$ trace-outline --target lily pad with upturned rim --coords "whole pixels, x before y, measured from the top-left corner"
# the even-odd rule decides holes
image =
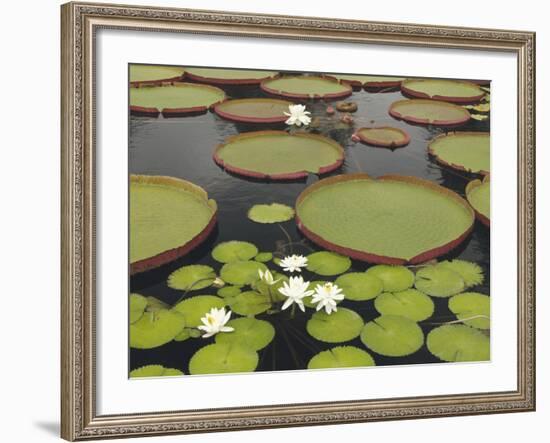
[[[454,132],[440,135],[434,138],[428,145],[428,152],[435,158],[437,162],[453,169],[465,172],[487,175],[490,170],[490,137],[489,133],[481,132]]]
[[[455,103],[474,103],[478,102],[484,97],[485,93],[477,84],[465,81],[450,80],[442,79],[407,79],[401,83],[401,89],[404,94],[412,97],[429,99]]]
[[[230,137],[222,144],[216,148],[213,158],[217,164],[227,170],[236,174],[259,179],[286,180],[298,179],[307,177],[309,173],[318,174],[325,174],[338,168],[342,165],[344,158],[344,150],[338,143],[331,139],[323,136],[309,133],[300,133],[290,134],[284,131],[269,131],[265,130],[245,133]]]
[[[164,309],[156,311],[150,312],[145,312],[139,320],[130,325],[129,334],[130,347],[137,349],[149,349],[161,346],[173,340],[183,329],[186,325],[185,318],[181,313],[171,310]]]
[[[367,76],[363,86],[367,90],[378,89],[395,88],[399,87],[405,78],[401,77],[381,76]]]
[[[264,98],[244,98],[242,99],[234,99],[225,101],[216,105],[214,108],[215,113],[224,118],[235,122],[256,123],[284,123],[289,117],[284,113],[289,111],[289,106],[294,104],[287,100]]]
[[[323,179],[308,187],[299,196],[296,203],[296,218],[298,227],[305,236],[322,247],[359,260],[387,264],[422,263],[448,252],[465,240],[473,228],[474,214],[467,202],[454,192],[427,180],[405,176],[385,176],[374,180],[365,174],[347,174]]]
[[[444,361],[451,362],[486,361],[490,359],[490,341],[489,337],[477,329],[464,325],[445,325],[433,329],[427,336],[426,344],[429,351],[435,356]]]
[[[422,347],[424,340],[424,336],[422,330],[417,323],[409,318],[393,315],[383,315],[364,325],[361,335],[361,340],[365,346],[380,355],[394,357],[406,356],[412,354]]]
[[[410,140],[410,137],[407,132],[399,128],[391,127],[373,127],[371,128],[361,128],[354,133],[362,142],[376,147],[393,148],[403,147],[409,144]]]
[[[452,296],[461,292],[465,289],[465,282],[459,274],[444,266],[436,265],[431,265],[420,269],[416,274],[415,287],[422,292],[434,297],[441,297],[443,298]]]
[[[259,360],[257,352],[247,347],[233,343],[215,343],[204,347],[198,350],[191,358],[189,364],[189,371],[191,375],[225,373],[230,373],[253,372],[257,367]]]
[[[383,282],[378,277],[361,272],[354,272],[341,275],[336,279],[334,283],[341,288],[346,300],[361,301],[369,300],[377,297],[383,291]]]
[[[359,336],[363,327],[363,320],[356,312],[346,308],[338,308],[338,310],[329,314],[323,311],[319,311],[314,313],[306,325],[307,332],[316,339],[328,343],[335,343],[346,342],[354,339]]]
[[[258,84],[265,79],[273,77],[279,73],[275,71],[257,70],[227,69],[210,68],[186,68],[186,77],[198,82],[216,85],[251,85]]]
[[[412,287],[415,279],[414,274],[412,271],[404,266],[384,265],[378,265],[368,268],[365,274],[374,276],[378,278],[382,281],[384,292],[400,292]]]
[[[177,369],[173,368],[167,368],[161,365],[146,365],[132,370],[129,374],[130,378],[156,377],[168,376],[172,376],[183,375],[183,372]]]
[[[216,202],[208,198],[206,191],[190,182],[172,177],[136,175],[130,175],[130,266],[131,275],[158,267],[185,255],[206,240],[216,224],[217,207]]]
[[[228,322],[227,326],[234,328],[234,332],[218,334],[216,336],[216,343],[234,343],[241,344],[253,350],[258,351],[269,345],[275,336],[275,328],[268,321],[251,318],[238,318]]]
[[[198,326],[202,324],[201,318],[213,308],[221,309],[226,305],[226,301],[219,297],[211,295],[198,295],[185,299],[174,306],[172,310],[182,314],[185,318],[185,323],[186,327],[196,328]]]
[[[346,256],[332,252],[324,251],[318,251],[307,256],[307,270],[316,274],[324,276],[332,276],[341,274],[347,271],[351,266],[351,260]]]
[[[389,114],[395,118],[406,121],[410,123],[443,126],[455,126],[467,123],[470,119],[470,114],[467,110],[460,106],[450,103],[432,100],[413,99],[411,100],[402,100],[392,103],[389,109]]]
[[[216,277],[214,269],[209,266],[203,265],[187,265],[189,266],[184,266],[171,273],[168,278],[167,285],[172,288],[186,291],[203,289],[211,285]]]
[[[161,84],[164,82],[171,82],[179,80],[184,76],[185,72],[184,68],[175,66],[148,65],[130,64],[129,69],[129,80],[132,85],[154,85]]]
[[[212,257],[217,261],[221,263],[229,263],[237,261],[244,261],[252,259],[258,254],[258,250],[256,246],[250,242],[233,240],[220,243],[212,250]]]
[[[479,221],[489,228],[490,224],[490,180],[488,174],[483,181],[478,180],[474,180],[468,183],[465,191],[467,200],[474,210]]]
[[[466,292],[450,297],[448,305],[450,310],[456,315],[459,320],[463,320],[464,324],[480,329],[490,329],[490,297],[484,294],[473,292]]]
[[[261,223],[268,224],[285,222],[292,219],[294,216],[294,209],[286,205],[278,203],[273,203],[269,204],[256,204],[249,210],[247,215],[249,219],[257,223]]]
[[[441,262],[437,265],[451,270],[455,272],[461,276],[464,281],[465,289],[483,283],[484,279],[483,271],[481,267],[476,263],[458,259],[453,259],[455,260]]]
[[[297,99],[336,99],[346,97],[352,94],[352,87],[346,84],[343,84],[333,78],[321,76],[283,76],[263,81],[260,86],[263,91],[273,95]]]
[[[248,316],[254,316],[265,312],[271,308],[272,304],[270,299],[267,295],[254,291],[239,292],[236,296],[229,297],[226,299],[232,311],[239,315]]]
[[[220,275],[223,280],[233,285],[243,286],[252,284],[259,279],[259,270],[266,272],[267,268],[263,263],[255,261],[233,261],[235,262],[227,263],[221,268]]]
[[[389,292],[382,293],[375,299],[374,304],[377,311],[382,315],[396,315],[406,317],[416,322],[425,320],[432,316],[435,308],[434,303],[429,296],[415,289],[408,289],[403,291],[393,293]]]
[[[364,367],[375,366],[375,362],[371,355],[366,351],[353,346],[338,346],[316,354],[308,363],[307,369],[321,369],[336,368],[359,367]]]

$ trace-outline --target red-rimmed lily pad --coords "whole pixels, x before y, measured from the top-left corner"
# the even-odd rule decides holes
[[[177,82],[167,86],[152,86],[130,87],[130,112],[135,115],[156,116],[162,113],[164,117],[173,117],[191,115],[195,115],[207,112],[209,108],[225,99],[225,93],[220,89],[213,86],[181,82]]]
[[[214,112],[224,118],[235,122],[258,123],[284,123],[288,118],[284,113],[289,111],[289,106],[294,103],[286,100],[267,98],[244,98],[238,99],[228,100],[218,104],[214,108]]]
[[[421,263],[449,252],[465,240],[473,228],[474,212],[465,200],[454,192],[432,182],[414,177],[391,175],[374,179],[365,174],[348,174],[323,179],[310,186],[300,194],[296,203],[297,225],[304,235],[314,242],[325,248],[356,259],[374,263],[394,264]]]
[[[466,197],[468,201],[473,208],[479,221],[485,225],[490,227],[490,181],[489,176],[486,176],[483,181],[477,179],[469,182],[466,188]]]
[[[336,99],[346,97],[352,94],[352,86],[342,83],[333,78],[324,76],[284,76],[263,81],[261,84],[261,89],[270,94],[289,98],[302,99]]]
[[[409,144],[410,140],[409,134],[400,128],[390,127],[373,127],[371,128],[360,128],[355,134],[362,142],[373,146],[389,148],[394,148],[403,147]]]
[[[391,88],[398,88],[405,79],[406,78],[401,77],[381,76],[366,76],[366,78],[363,85],[365,89],[370,90],[384,89]]]
[[[208,198],[208,194],[200,187],[190,182],[172,177],[158,176],[132,175],[130,179],[130,262],[131,274],[142,272],[165,264],[185,255],[204,241],[212,231],[216,223],[217,207],[216,202]]]
[[[452,80],[438,79],[409,79],[401,82],[401,90],[405,95],[418,98],[424,98],[455,103],[474,103],[478,102],[484,97],[485,93],[477,84],[469,82]]]
[[[258,84],[265,79],[273,77],[279,73],[275,71],[259,70],[222,69],[212,68],[186,68],[186,77],[192,80],[202,83],[206,83],[216,85],[251,85]]]
[[[320,135],[305,133],[290,134],[284,131],[257,131],[240,134],[229,138],[214,151],[214,161],[223,168],[236,174],[261,179],[284,180],[298,179],[307,177],[309,173],[322,174],[332,171],[340,167],[344,159],[344,152],[342,147],[336,142],[329,138]]]
[[[454,104],[435,100],[414,99],[410,100],[401,100],[393,103],[390,107],[389,114],[395,118],[417,124],[426,124],[442,126],[457,126],[467,123],[470,119],[470,113],[462,107]]]
[[[435,137],[428,145],[428,151],[430,155],[434,156],[437,162],[449,167],[460,171],[480,174],[485,175],[489,173],[490,169],[490,134],[485,132],[454,132]]]
[[[147,65],[131,64],[129,68],[129,78],[131,86],[146,85],[159,85],[165,82],[172,82],[180,80],[184,75],[185,71],[183,67],[171,66]]]

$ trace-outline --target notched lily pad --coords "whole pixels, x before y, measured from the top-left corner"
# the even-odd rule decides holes
[[[427,336],[427,348],[433,355],[444,361],[451,362],[486,361],[490,359],[490,341],[489,337],[477,329],[464,325],[445,325],[433,329]]]
[[[420,98],[425,98],[429,99],[455,103],[474,103],[478,102],[484,97],[485,93],[477,84],[465,81],[438,79],[409,79],[402,82],[401,89],[405,95]]]
[[[407,132],[399,128],[391,127],[382,127],[360,128],[355,134],[362,142],[374,146],[388,148],[392,149],[408,145],[410,141],[410,137]]]
[[[264,263],[271,261],[273,258],[273,254],[270,252],[259,252],[254,258],[255,261],[258,261]]]
[[[172,376],[183,375],[183,372],[177,369],[171,368],[167,368],[161,365],[149,365],[140,367],[133,370],[129,373],[130,378],[157,377],[168,376]]]
[[[241,286],[253,284],[259,278],[259,270],[266,272],[267,268],[263,263],[255,261],[236,261],[229,263],[227,263],[221,268],[220,275],[223,280],[233,285]]]
[[[422,330],[417,323],[409,318],[393,315],[383,315],[364,325],[361,335],[361,341],[371,350],[381,355],[394,357],[411,355],[423,346],[424,340],[424,336]]]
[[[432,316],[435,307],[433,302],[429,296],[415,289],[408,289],[403,291],[394,293],[388,292],[383,293],[376,298],[374,304],[377,311],[382,315],[396,315],[406,317],[416,322],[425,320]]]
[[[142,316],[146,308],[147,304],[147,298],[139,294],[131,293],[129,299],[129,320],[130,324],[132,324],[139,320]]]
[[[404,266],[386,265],[377,265],[367,269],[366,274],[374,276],[381,280],[383,285],[383,291],[388,292],[398,292],[403,291],[411,287],[414,283],[415,278],[414,273]]]
[[[420,124],[444,126],[453,126],[465,124],[470,120],[470,113],[462,107],[454,104],[441,101],[418,99],[402,100],[395,102],[390,106],[389,113],[395,118],[412,123]]]
[[[185,325],[188,327],[195,328],[202,324],[201,318],[213,308],[223,308],[227,303],[220,297],[209,295],[197,295],[183,300],[173,307],[173,310],[181,314],[185,317]]]
[[[223,286],[225,287],[219,289],[217,292],[218,296],[225,298],[228,297],[233,297],[241,293],[242,291],[240,286]]]
[[[453,271],[460,275],[464,281],[465,285],[465,289],[478,285],[483,283],[484,279],[483,269],[476,263],[458,259],[456,259],[449,261],[443,261],[437,265]]]
[[[219,85],[251,85],[258,84],[263,80],[274,76],[279,73],[275,71],[257,70],[231,69],[207,68],[192,67],[194,68],[186,68],[186,76],[191,79],[198,82]]]
[[[151,312],[145,312],[140,319],[130,325],[129,334],[130,340],[130,347],[138,349],[149,349],[161,346],[173,340],[182,330],[186,325],[185,318],[180,312],[164,309]]]
[[[226,299],[232,311],[239,315],[248,316],[253,316],[264,312],[270,309],[272,305],[269,297],[263,294],[261,294],[255,291],[247,291]]]
[[[198,350],[192,357],[189,363],[189,372],[193,375],[203,374],[232,373],[252,372],[256,369],[259,360],[257,352],[250,348],[234,343],[215,343],[204,347]]]
[[[294,209],[286,205],[278,203],[272,203],[270,204],[258,204],[253,206],[248,212],[248,218],[257,223],[262,223],[266,224],[286,222],[294,217]]]
[[[266,98],[248,98],[228,100],[219,104],[214,107],[214,112],[224,118],[233,121],[251,123],[284,123],[289,117],[284,114],[289,111],[289,106],[294,104],[292,102],[285,100]]]
[[[453,312],[464,324],[480,329],[490,329],[490,297],[483,294],[472,292],[466,292],[454,296],[449,299],[449,310]]]
[[[320,76],[283,76],[263,81],[261,84],[261,89],[269,94],[290,98],[309,99],[334,99],[346,97],[352,94],[352,87],[346,84],[342,84],[337,80],[333,78]]]
[[[258,249],[254,244],[244,241],[228,241],[218,244],[212,251],[212,257],[217,261],[223,263],[229,263],[237,261],[243,261],[250,260],[258,254]]]
[[[465,288],[465,283],[463,279],[459,274],[448,268],[437,264],[421,268],[416,274],[415,287],[422,292],[434,297],[448,297],[462,292]]]
[[[268,321],[251,318],[239,318],[231,320],[226,325],[235,329],[232,333],[218,334],[216,336],[216,343],[234,343],[243,345],[253,350],[258,351],[269,345],[275,336],[275,329]]]
[[[428,145],[428,152],[435,158],[437,162],[453,169],[465,172],[487,175],[490,170],[490,134],[486,132],[454,132],[440,135],[434,138]]]
[[[307,368],[312,369],[338,368],[375,366],[375,362],[371,355],[364,350],[351,346],[339,346],[316,354],[309,362]]]
[[[351,267],[351,260],[347,257],[333,252],[323,251],[319,251],[311,254],[307,256],[308,261],[307,268],[308,271],[324,276],[332,276],[344,273]]]
[[[209,266],[203,265],[187,265],[189,266],[184,266],[171,273],[168,278],[168,286],[172,288],[186,291],[203,289],[211,285],[216,277],[214,269]]]
[[[347,300],[361,301],[368,300],[375,298],[383,291],[383,281],[376,276],[361,272],[356,273],[348,273],[340,276],[335,280],[335,284],[340,287]]]
[[[306,327],[307,331],[310,335],[318,340],[328,343],[337,343],[350,341],[359,336],[361,332],[364,323],[362,319],[356,312],[346,308],[338,308],[338,310],[329,314],[323,311],[315,312],[307,323]]]
[[[171,82],[181,80],[185,72],[184,68],[173,66],[150,65],[130,64],[129,69],[129,80],[132,85],[162,84],[164,82]]]

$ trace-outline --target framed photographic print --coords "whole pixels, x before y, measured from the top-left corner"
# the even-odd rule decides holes
[[[62,290],[62,436],[69,440],[340,423],[534,410],[535,405],[534,298],[535,35],[525,32],[80,3],[62,6]]]

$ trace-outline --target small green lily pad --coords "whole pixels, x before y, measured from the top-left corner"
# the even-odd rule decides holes
[[[231,284],[240,286],[249,285],[259,279],[259,270],[266,272],[267,268],[263,263],[255,261],[234,261],[236,262],[227,263],[221,268],[220,275],[223,280]]]
[[[253,350],[258,351],[266,347],[272,341],[275,336],[275,329],[268,321],[251,318],[238,318],[228,322],[227,326],[235,328],[233,332],[216,335],[216,343],[232,343],[241,344]]]
[[[185,318],[185,326],[195,328],[202,324],[201,318],[213,308],[217,308],[219,309],[225,306],[226,302],[220,297],[209,295],[200,295],[188,298],[180,302],[172,309],[182,314]]]
[[[466,292],[454,296],[449,299],[449,309],[456,315],[458,319],[463,320],[464,324],[480,329],[490,329],[490,297],[483,294],[472,292]]]
[[[465,288],[465,283],[461,276],[457,273],[443,266],[437,265],[426,266],[418,271],[416,275],[415,287],[422,292],[434,297],[448,297],[462,292]]]
[[[356,273],[348,273],[340,276],[335,280],[335,284],[341,288],[346,299],[350,300],[359,301],[369,300],[378,296],[383,291],[383,284],[382,280],[375,276],[362,272]]]
[[[154,377],[183,375],[184,373],[178,369],[170,368],[166,368],[161,365],[149,365],[141,367],[132,370],[129,375],[131,378]]]
[[[335,312],[328,314],[324,311],[315,312],[307,323],[306,327],[307,331],[310,335],[318,340],[329,343],[337,343],[350,341],[359,336],[364,323],[362,319],[356,312],[346,308],[340,308]]]
[[[341,274],[347,271],[351,266],[351,260],[347,257],[333,252],[323,251],[319,251],[311,254],[307,256],[308,261],[307,270],[316,274],[326,276],[332,276]]]
[[[455,272],[461,276],[464,281],[466,289],[483,283],[484,279],[483,270],[478,264],[471,262],[458,259],[450,261],[444,261],[439,263],[439,266],[449,269]]]
[[[254,260],[260,262],[264,263],[268,262],[273,259],[273,254],[270,252],[259,252],[254,258]]]
[[[179,334],[186,325],[185,318],[181,313],[171,310],[164,309],[153,312],[145,312],[138,321],[130,325],[129,335],[130,337],[130,347],[138,349],[149,349],[161,346],[173,340],[175,336]]]
[[[239,315],[252,316],[265,312],[272,306],[271,302],[268,296],[259,293],[255,291],[245,291],[233,297],[228,298],[227,300],[232,311]]]
[[[241,293],[242,292],[240,287],[238,286],[226,286],[222,288],[221,288],[217,291],[217,295],[224,298],[227,297],[233,297]]]
[[[139,294],[131,293],[129,299],[129,320],[130,324],[132,324],[139,320],[142,316],[147,306],[147,298]]]
[[[247,215],[249,219],[257,223],[269,224],[285,222],[292,219],[294,216],[294,209],[286,205],[278,203],[273,203],[269,204],[259,204],[255,205],[249,210]]]
[[[250,260],[258,254],[258,250],[255,245],[249,242],[241,241],[229,241],[218,244],[213,250],[212,257],[217,261],[223,263],[229,263],[237,261],[243,261]]]
[[[308,363],[308,369],[340,368],[353,367],[362,367],[375,366],[375,362],[369,353],[364,350],[351,346],[339,346],[316,354]]]
[[[372,275],[377,277],[383,282],[383,290],[386,292],[398,292],[403,291],[411,287],[414,283],[414,273],[404,266],[382,265],[377,265],[370,268],[366,271],[366,275]]]
[[[209,266],[203,265],[187,265],[189,266],[184,266],[171,273],[168,278],[168,286],[174,289],[184,290],[185,291],[202,289],[210,286],[216,277],[214,269]]]
[[[490,341],[489,337],[477,329],[464,325],[446,325],[433,329],[427,336],[427,348],[433,355],[444,361],[451,362],[486,361],[490,359]]]
[[[383,293],[376,298],[374,305],[377,311],[383,315],[396,315],[406,317],[417,322],[425,320],[432,316],[434,309],[434,303],[430,297],[423,293],[415,289],[408,289],[403,291],[394,293],[387,292]]]
[[[192,357],[189,363],[189,371],[191,375],[204,374],[227,373],[252,372],[256,369],[259,360],[257,352],[247,347],[233,343],[216,343],[204,347],[198,350]]]
[[[174,337],[174,341],[178,342],[182,342],[190,338],[191,338],[191,333],[192,329],[190,328],[184,328],[179,334]]]
[[[381,355],[394,357],[411,355],[423,346],[424,340],[424,336],[422,330],[417,323],[410,319],[402,316],[390,315],[382,315],[365,325],[361,333],[361,341],[371,350]]]

